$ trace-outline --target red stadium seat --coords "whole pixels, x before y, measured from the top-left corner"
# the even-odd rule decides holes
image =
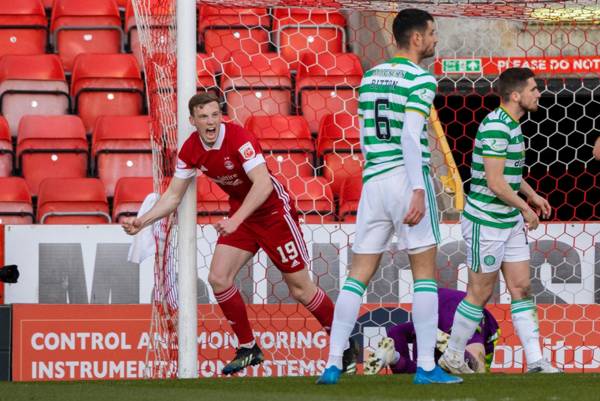
[[[269,35],[270,19],[266,8],[231,8],[202,5],[200,9],[200,15],[198,21],[198,42],[203,44],[206,53],[215,57],[222,62],[227,61],[233,52],[241,51],[249,55],[253,55],[267,52],[269,47]]]
[[[116,183],[122,177],[143,177],[152,175],[152,149],[150,139],[150,118],[146,116],[102,116],[97,119],[92,136],[92,157],[94,161],[94,170],[103,183],[108,197],[113,197]]]
[[[13,150],[11,137],[10,132],[7,121],[4,117],[0,116],[0,177],[5,177],[10,176],[13,169],[13,160],[14,154]]]
[[[0,180],[0,224],[32,224],[34,221],[33,209],[31,199],[31,195],[25,180],[19,177],[2,177]]]
[[[341,53],[345,51],[346,44],[345,31],[346,22],[344,17],[340,12],[322,10],[315,8],[310,9],[290,8],[276,8],[273,13],[273,31],[275,38],[275,43],[279,53],[290,65],[290,69],[296,70],[301,57],[305,53]]]
[[[16,137],[19,121],[23,115],[58,115],[67,114],[70,109],[70,103],[69,90],[62,65],[57,55],[8,55],[0,58],[0,110],[7,120],[11,129],[11,134]]]
[[[100,180],[93,178],[47,178],[40,184],[38,200],[37,221],[42,224],[99,224],[111,222],[105,190]]]
[[[343,111],[356,115],[358,106],[358,90],[363,74],[363,70],[358,56],[348,53],[337,54],[327,53],[316,54],[312,53],[306,53],[302,55],[296,82],[296,103],[300,109],[301,113],[308,122],[312,133],[316,132],[322,117],[327,114]]]
[[[216,80],[217,73],[220,69],[220,64],[214,57],[206,54],[197,54],[197,91],[210,91],[219,96],[220,92]]]
[[[362,177],[352,177],[345,179],[342,183],[340,192],[339,205],[340,205],[339,212],[340,220],[346,223],[355,223],[357,211],[362,189]]]
[[[143,202],[147,195],[153,192],[153,177],[123,177],[117,181],[114,194],[112,221],[115,223],[121,223],[121,219],[125,217],[136,216]]]
[[[289,115],[291,107],[291,94],[292,90],[291,77],[287,64],[284,60],[273,54],[262,54],[251,56],[238,52],[233,54],[231,60],[224,64],[221,87],[227,104],[227,114],[234,120],[242,126],[250,115]]]
[[[228,201],[229,197],[220,187],[206,176],[200,174],[197,178],[197,224],[211,224],[223,219],[228,213],[229,209],[229,205]]]
[[[306,224],[321,224],[335,221],[334,210],[333,195],[329,186],[323,177],[295,177],[283,181],[296,203],[296,208]]]
[[[319,156],[329,152],[360,152],[360,137],[358,117],[356,114],[351,114],[344,112],[326,115],[321,119],[317,139],[317,152]]]
[[[46,10],[51,11],[53,5],[55,0],[42,0],[43,5]]]
[[[358,116],[345,113],[334,114],[326,115],[321,121],[319,132],[317,139],[317,156],[323,158],[323,176],[331,186],[332,191],[336,196],[340,195],[340,188],[344,180],[349,177],[361,177],[364,161],[360,148],[360,138],[358,120]]]
[[[88,146],[82,122],[77,116],[68,115],[60,116],[37,116],[33,115],[23,117],[19,126],[19,131],[17,141],[17,152],[18,164],[33,196],[37,195],[40,182],[49,177],[83,177],[87,176]]]
[[[47,41],[47,21],[43,3],[39,0],[23,0],[13,1],[5,0],[0,2],[0,56],[7,54],[41,54],[45,53]]]
[[[267,165],[273,174],[287,177],[302,176],[310,177],[314,175],[314,168],[312,164],[314,148],[314,144],[306,121],[300,116],[286,116],[276,115],[274,116],[252,116],[246,120],[246,128],[255,134],[259,141],[264,152]]]
[[[55,0],[52,10],[51,25],[50,23],[51,41],[55,50],[59,54],[66,71],[72,71],[75,56],[84,53],[119,53],[122,49],[122,36],[121,22],[118,7],[115,0]]]
[[[86,128],[86,132],[91,132],[97,117],[103,115],[137,115],[142,114],[144,101],[143,89],[144,85],[139,67],[134,57],[130,54],[113,54],[109,55],[91,54],[81,54],[76,58],[71,79],[71,95],[74,100],[74,110],[82,119]]]
[[[148,31],[152,41],[158,41],[162,37],[167,37],[169,33],[169,27],[172,23],[173,15],[166,15],[164,5],[162,2],[150,2],[150,8],[149,13],[153,16],[151,25]],[[143,67],[143,60],[141,46],[137,29],[137,24],[131,0],[127,0],[127,5],[125,15],[125,32],[127,36],[126,40],[129,48],[135,57],[141,67]]]

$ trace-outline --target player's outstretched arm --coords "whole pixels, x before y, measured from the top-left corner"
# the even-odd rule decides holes
[[[532,205],[537,215],[543,218],[549,218],[551,214],[551,208],[549,202],[545,199],[536,193],[534,189],[523,179],[520,187],[519,192],[525,196],[530,204]]]
[[[539,224],[539,219],[536,214],[523,199],[521,199],[513,189],[509,185],[504,178],[503,174],[505,162],[505,158],[487,157],[483,157],[486,180],[487,179],[488,188],[499,198],[507,204],[520,210],[523,215],[526,224],[529,230],[535,230]]]
[[[145,227],[170,214],[178,207],[190,183],[193,178],[182,179],[177,177],[173,177],[168,188],[161,196],[154,206],[146,213],[139,217],[132,217],[125,219],[122,225],[125,232],[130,235],[135,235]]]
[[[243,221],[265,202],[273,190],[273,186],[269,172],[265,164],[261,163],[246,173],[253,184],[251,188],[238,210],[228,219],[222,220],[215,224],[215,228],[220,235],[227,235],[233,233]]]

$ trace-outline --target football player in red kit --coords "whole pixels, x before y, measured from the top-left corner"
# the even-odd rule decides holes
[[[185,142],[180,151],[175,174],[167,190],[152,209],[140,217],[126,219],[122,226],[130,236],[176,210],[189,184],[196,176],[197,168],[220,186],[229,196],[230,208],[229,217],[214,224],[219,236],[210,267],[208,279],[221,309],[239,340],[239,347],[233,360],[225,366],[222,373],[228,375],[238,372],[248,366],[263,362],[263,355],[255,340],[247,315],[245,304],[238,289],[234,285],[234,277],[261,247],[281,272],[292,296],[309,310],[328,332],[332,324],[334,305],[328,296],[312,282],[308,274],[309,256],[298,221],[296,209],[286,189],[268,170],[259,143],[251,132],[233,123],[223,123],[218,97],[210,93],[201,93],[193,96],[189,101],[190,123],[197,129]],[[349,373],[355,370],[356,352],[354,344],[345,353],[344,362]]]

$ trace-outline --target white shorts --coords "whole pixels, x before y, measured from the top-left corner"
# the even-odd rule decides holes
[[[463,237],[466,243],[467,265],[475,272],[487,273],[494,272],[500,269],[502,262],[515,262],[528,261],[530,258],[530,251],[525,227],[522,215],[519,215],[518,223],[513,228],[498,228],[486,226],[478,223],[473,222],[465,217],[461,217],[461,228]]]
[[[354,253],[363,254],[377,254],[386,251],[394,233],[398,237],[398,250],[421,248],[439,244],[440,240],[439,220],[432,180],[428,173],[423,172],[425,180],[425,214],[419,224],[411,226],[402,223],[408,210],[412,195],[412,192],[405,168],[400,168],[388,174],[370,179],[363,186],[357,214],[356,231],[354,243],[352,249]]]

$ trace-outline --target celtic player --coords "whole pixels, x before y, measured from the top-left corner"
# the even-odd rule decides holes
[[[398,13],[393,23],[393,32],[399,51],[397,55],[365,73],[359,92],[359,106],[361,147],[367,161],[363,173],[363,188],[359,205],[351,268],[336,303],[330,342],[329,358],[325,369],[317,384],[334,384],[338,382],[342,367],[342,357],[358,315],[363,296],[370,280],[377,269],[383,252],[388,248],[393,234],[398,237],[398,248],[408,252],[414,280],[413,317],[419,351],[414,382],[419,384],[438,383],[460,383],[462,379],[448,375],[434,363],[434,350],[436,342],[438,315],[437,284],[435,280],[435,266],[437,245],[440,239],[435,197],[429,171],[430,153],[427,138],[427,121],[438,84],[433,75],[418,65],[424,58],[433,56],[437,39],[433,17],[429,13],[415,9],[406,9]]]
[[[470,268],[467,295],[459,305],[455,314],[448,348],[439,361],[440,365],[452,373],[473,373],[465,364],[463,356],[466,344],[480,323],[484,306],[490,297],[498,277],[498,271],[502,270],[512,300],[511,313],[513,324],[524,348],[529,372],[543,372],[552,373],[560,372],[542,357],[536,306],[529,294],[530,288],[529,247],[527,239],[527,230],[535,230],[539,224],[539,217],[548,218],[552,212],[549,203],[537,194],[522,177],[525,158],[525,143],[518,120],[528,112],[537,110],[540,94],[532,71],[527,68],[510,68],[502,73],[497,82],[497,90],[501,98],[501,105],[483,120],[476,135],[471,168],[471,187],[461,221],[462,233],[467,245],[467,264]],[[527,197],[527,202],[519,197],[518,192]]]

